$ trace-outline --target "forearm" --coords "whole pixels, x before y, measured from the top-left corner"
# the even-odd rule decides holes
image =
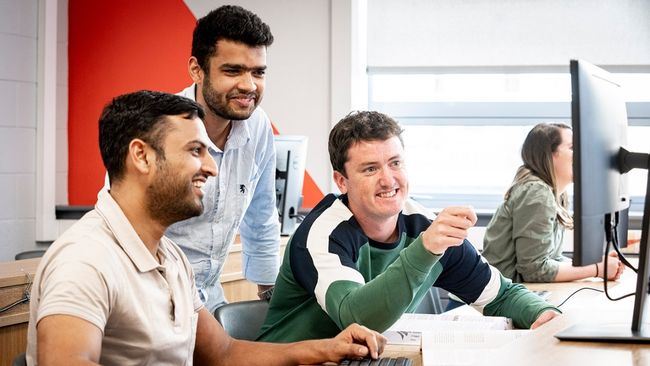
[[[338,296],[334,293],[327,303],[329,314],[338,314],[338,318],[334,319],[342,329],[355,322],[382,332],[395,322],[404,312],[410,304],[414,296],[427,278],[433,266],[440,257],[428,253],[422,245],[421,240],[418,239],[400,253],[400,257],[387,268],[383,273],[364,285],[349,291],[341,291]]]
[[[315,340],[284,344],[257,342],[252,342],[237,340],[233,340],[225,353],[216,358],[218,361],[218,365],[261,365],[268,366],[321,364],[326,361],[339,361],[329,359],[327,350],[329,340]]]
[[[554,282],[564,282],[588,278],[597,276],[598,271],[598,275],[602,275],[602,268],[599,264],[595,264],[585,266],[577,267],[572,266],[572,263],[568,262],[566,263],[560,263],[557,274],[554,279]]]
[[[552,310],[561,313],[557,308],[529,291],[522,285],[513,283],[501,276],[501,288],[496,298],[484,308],[484,315],[493,316],[505,316],[513,319],[514,325],[518,328],[529,328],[542,313],[547,310]]]

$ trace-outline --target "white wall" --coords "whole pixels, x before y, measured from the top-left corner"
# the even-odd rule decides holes
[[[38,0],[24,0],[20,1],[0,0],[0,261],[12,260],[15,253],[35,247],[35,203],[36,157],[37,45],[38,21]]]

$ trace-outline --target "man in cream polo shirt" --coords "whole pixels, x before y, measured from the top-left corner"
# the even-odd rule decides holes
[[[163,235],[168,225],[202,213],[202,186],[217,174],[217,168],[207,149],[209,141],[202,122],[203,112],[200,106],[187,98],[157,92],[141,91],[117,97],[105,107],[99,122],[100,151],[110,179],[110,191],[101,191],[95,208],[64,233],[48,250],[39,265],[33,285],[26,359],[29,364],[63,365],[80,364],[126,365],[183,365],[202,364],[225,365],[268,365],[311,364],[367,355],[377,357],[386,340],[377,333],[356,325],[346,329],[335,338],[292,344],[274,344],[237,341],[229,337],[199,299],[191,266],[179,247]]]

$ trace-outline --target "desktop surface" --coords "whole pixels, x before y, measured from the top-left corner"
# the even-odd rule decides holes
[[[575,325],[587,327],[595,326],[601,329],[613,326],[621,326],[629,331],[632,318],[633,297],[614,302],[607,299],[603,293],[588,290],[584,290],[574,294],[560,309],[564,313],[541,327],[499,349],[490,352],[482,364],[487,365],[601,365],[650,365],[650,348],[647,344],[631,343],[612,343],[577,341],[564,341],[557,339],[556,335]],[[557,306],[579,288],[588,287],[603,290],[603,281],[594,279],[562,283],[525,284],[530,290],[546,290],[551,292],[548,301]],[[636,275],[628,268],[619,281],[608,284],[610,296],[617,297],[635,290]]]

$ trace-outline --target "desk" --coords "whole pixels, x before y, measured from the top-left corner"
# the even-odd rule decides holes
[[[591,291],[583,291],[573,296],[561,309],[564,314],[532,332],[528,336],[520,338],[493,352],[485,361],[484,365],[583,365],[587,366],[598,365],[650,365],[650,345],[638,344],[620,344],[589,342],[567,342],[556,339],[554,335],[573,324],[582,323],[624,323],[629,325],[631,321],[634,296],[615,302],[609,301],[604,294]],[[545,289],[553,292],[548,300],[556,305],[578,288],[586,286],[603,289],[603,282],[594,280],[568,283],[548,284],[531,284],[526,286],[535,290]],[[628,269],[619,282],[610,289],[610,296],[617,297],[634,291],[636,275]]]
[[[14,355],[25,351],[27,335],[27,323],[29,319],[29,303],[23,303],[4,313],[0,314],[0,365],[10,365]],[[9,262],[0,263],[0,306],[5,306],[21,299],[28,284],[33,278],[37,266],[40,259],[36,258]]]
[[[500,366],[517,365],[589,366],[604,365],[612,366],[639,365],[650,365],[650,345],[638,344],[620,344],[589,342],[568,342],[560,341],[554,337],[555,334],[576,323],[631,323],[634,297],[615,302],[609,301],[604,294],[589,290],[585,290],[576,294],[561,307],[563,314],[525,336],[517,339],[500,348],[487,352],[485,358],[481,360],[480,365],[496,365]],[[552,292],[548,301],[556,305],[563,301],[576,290],[582,287],[604,288],[601,280],[585,280],[576,282],[543,284],[525,284],[530,290],[548,290]],[[636,275],[628,269],[619,282],[609,284],[611,296],[616,297],[634,291]],[[402,356],[413,358],[415,365],[422,365],[422,354],[391,351],[389,347],[384,355],[393,357]],[[466,314],[475,311],[468,307],[462,307],[453,311]]]

